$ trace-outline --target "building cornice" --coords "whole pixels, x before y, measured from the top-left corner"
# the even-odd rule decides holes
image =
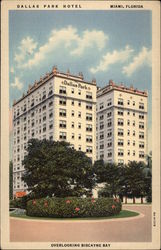
[[[18,100],[13,102],[13,107],[24,99],[28,96],[30,95],[36,90],[42,86],[48,81],[54,78],[58,77],[63,79],[72,80],[74,81],[83,83],[91,85],[96,86],[96,81],[94,80],[91,81],[93,82],[84,81],[82,72],[78,74],[81,74],[78,76],[70,74],[69,71],[67,73],[59,72],[56,67],[53,67],[53,69],[50,73],[46,73],[46,74],[43,78],[42,76],[38,82],[36,80],[35,83],[31,86],[30,84],[28,90],[26,94],[22,94],[24,95]]]

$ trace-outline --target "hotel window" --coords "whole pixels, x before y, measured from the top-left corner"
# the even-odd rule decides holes
[[[121,139],[119,139],[118,142],[118,146],[123,146],[124,145],[124,141]]]
[[[130,100],[128,100],[127,103],[127,105],[130,105]]]
[[[92,99],[92,92],[86,92],[86,98],[88,99]]]
[[[81,95],[81,90],[78,90],[78,95]]]
[[[60,98],[59,100],[59,104],[62,105],[66,105],[66,99],[64,98]]]
[[[124,113],[122,112],[124,111],[118,110],[118,115],[123,116]]]
[[[135,101],[133,101],[133,106],[135,106]]]
[[[144,129],[144,122],[139,122],[139,129]]]
[[[34,112],[32,112],[31,115],[32,118],[34,116]]]
[[[73,132],[72,134],[72,138],[73,140],[75,136]]]
[[[133,112],[133,116],[135,116],[135,112]]]
[[[59,109],[59,116],[66,117],[66,110],[64,109]]]
[[[78,101],[78,106],[81,106],[81,101]]]
[[[86,142],[92,142],[92,136],[91,135],[87,135],[86,138]]]
[[[72,88],[71,91],[72,94],[74,94],[74,88]]]
[[[104,115],[100,115],[99,120],[103,120],[104,119]]]
[[[128,130],[127,133],[128,137],[130,134],[130,130]]]
[[[118,136],[123,136],[124,134],[124,130],[122,129],[118,129]]]
[[[133,141],[133,146],[135,146],[135,141]]]
[[[60,132],[59,135],[59,139],[66,140],[66,132]]]
[[[46,121],[46,116],[47,115],[43,116],[43,121]]]
[[[119,118],[118,120],[118,124],[119,126],[123,126],[124,124],[124,120]]]
[[[120,159],[118,159],[118,163],[119,163],[123,164],[124,162],[124,160]]]
[[[92,121],[92,114],[86,113],[86,120],[91,121]]]
[[[78,128],[81,129],[81,123],[78,123]]]
[[[133,156],[135,156],[135,151],[133,151]]]
[[[34,99],[32,99],[31,102],[31,107],[35,106],[34,105]]]
[[[144,119],[144,114],[139,114],[139,119]]]
[[[49,140],[53,140],[53,136],[51,134],[49,137]]]
[[[79,141],[81,138],[81,134],[79,134],[78,137]]]
[[[53,105],[53,101],[52,101],[50,102],[49,103],[49,107]],[[40,109],[40,111],[41,111],[41,110]]]
[[[26,109],[26,105],[25,103],[23,110],[25,113]]]
[[[79,119],[81,116],[81,112],[79,110],[78,115]]]
[[[118,149],[118,156],[123,156],[124,154],[124,150],[122,149]]]
[[[78,148],[78,150],[81,150],[81,145],[79,145]]]
[[[127,111],[127,115],[130,115],[130,111]]]
[[[46,106],[45,104],[42,108],[42,110],[46,110]]]
[[[127,120],[127,125],[130,125],[130,120]]]
[[[52,95],[53,94],[53,90],[51,89],[48,94],[48,96]]]
[[[108,119],[107,122],[107,127],[111,127],[112,125],[112,119]]]
[[[107,100],[107,105],[108,107],[112,105],[112,103],[111,98]]]
[[[144,158],[144,151],[139,151],[139,158]]]
[[[104,144],[100,144],[100,149],[104,149]]]
[[[110,149],[108,152],[107,150],[107,155],[108,157],[112,157],[112,151]]]
[[[100,132],[100,140],[104,139],[104,132]]]
[[[86,149],[87,154],[88,153],[92,153],[92,147],[91,146],[87,146]]]
[[[127,154],[128,154],[129,157],[130,155],[130,151],[129,149]]]
[[[70,145],[71,149],[74,149],[74,144],[72,144]]]
[[[104,128],[104,123],[102,122],[100,122],[100,130]]]
[[[104,157],[104,152],[102,150],[100,153],[100,159],[103,159]]]
[[[139,142],[139,148],[144,148],[144,142]]]
[[[112,146],[112,141],[108,141],[107,144],[107,146],[108,148]]]
[[[42,100],[44,100],[46,97],[46,92],[43,92]]]
[[[118,105],[124,105],[123,100],[124,99],[120,98],[118,100]]]
[[[107,137],[111,137],[112,135],[112,130],[108,130],[107,133]]]
[[[53,128],[53,124],[50,124],[49,127],[49,129],[52,129]]]
[[[71,127],[74,128],[74,123],[73,121]]]
[[[128,140],[127,143],[127,145],[130,145],[130,140]]]
[[[74,105],[74,100],[72,100],[71,103],[71,105],[75,106]]]
[[[133,136],[135,136],[135,131],[133,131]]]
[[[52,118],[53,116],[53,112],[50,112],[49,114],[49,118]]]
[[[91,124],[87,124],[86,127],[86,131],[92,131],[92,125]]]
[[[34,137],[34,132],[32,132],[32,137]],[[46,130],[45,129],[45,131],[46,131]]]
[[[43,127],[43,132],[46,132],[46,124],[44,124]]]
[[[139,109],[145,110],[144,109],[144,103],[140,103],[139,101]]]
[[[107,117],[111,117],[112,113],[113,112],[108,112],[107,115]]]
[[[66,121],[60,120],[59,123],[59,127],[62,128],[66,128]]]
[[[133,126],[135,126],[135,121],[133,121]]]
[[[92,104],[90,103],[88,104],[86,104],[86,109],[91,110],[92,110]]]
[[[60,86],[59,89],[59,94],[66,94],[66,87],[62,86]]]
[[[71,115],[72,116],[74,116],[74,110],[72,110]]]
[[[104,108],[104,103],[100,103],[99,106],[100,110]]]

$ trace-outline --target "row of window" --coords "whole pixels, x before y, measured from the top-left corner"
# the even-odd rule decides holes
[[[59,94],[62,94],[66,95],[67,94],[67,90],[65,86],[60,86],[59,90]],[[92,92],[86,91],[86,98],[88,99],[92,99]],[[71,88],[71,94],[75,94],[75,89],[73,88]],[[81,93],[81,89],[78,89],[78,95],[81,95],[82,91]]]

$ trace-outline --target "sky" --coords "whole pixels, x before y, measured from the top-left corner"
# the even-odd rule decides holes
[[[116,83],[120,84],[121,82],[128,86],[132,85],[141,90],[148,90],[148,120],[149,142],[149,150],[151,150],[151,127],[152,123],[151,112],[152,67],[151,57],[152,41],[152,28],[151,11],[108,11],[95,11],[91,10],[67,11],[58,10],[48,11],[10,11],[9,16],[9,66],[10,70],[9,74],[10,88],[10,109],[14,99],[19,99],[27,90],[29,84],[32,84],[42,76],[51,71],[53,66],[56,65],[60,71],[65,72],[69,69],[71,73],[76,74],[83,71],[84,79],[90,81],[95,78],[98,86],[103,87],[112,79]]]

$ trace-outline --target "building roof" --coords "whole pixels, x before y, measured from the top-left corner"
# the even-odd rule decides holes
[[[71,74],[69,70],[67,70],[67,73],[59,72],[56,66],[54,66],[51,72],[47,73],[46,74],[44,77],[40,77],[40,79],[39,81],[35,81],[33,85],[29,84],[28,89],[26,94],[24,93],[20,99],[16,100],[14,100],[13,105],[14,106],[25,98],[37,89],[44,84],[49,80],[54,77],[59,77],[68,79],[78,81],[80,81],[87,84],[96,85],[96,80],[94,79],[93,78],[92,82],[86,81],[84,79],[82,72],[79,72],[79,75],[75,75]]]
[[[138,89],[133,87],[133,86],[128,87],[126,86],[122,83],[119,85],[113,82],[113,80],[109,80],[109,84],[102,88],[98,88],[97,91],[97,97],[99,97],[109,92],[114,90],[128,93],[142,96],[146,97],[148,96],[148,92],[146,90],[144,91],[138,90]]]

